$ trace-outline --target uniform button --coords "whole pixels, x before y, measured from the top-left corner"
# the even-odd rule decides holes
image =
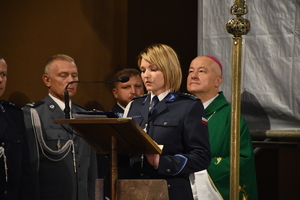
[[[141,173],[140,175],[142,178],[143,174],[143,173]]]
[[[2,142],[1,145],[4,146],[5,146],[5,142]]]
[[[167,187],[170,188],[171,187],[168,183]]]
[[[164,122],[164,125],[167,125],[167,122]]]
[[[4,191],[4,194],[7,194],[7,191]]]
[[[78,168],[80,168],[80,164],[79,163]]]
[[[80,181],[81,181],[81,178],[77,179]]]
[[[21,143],[18,139],[17,143]]]
[[[172,171],[169,169],[167,169],[166,172],[169,173]]]

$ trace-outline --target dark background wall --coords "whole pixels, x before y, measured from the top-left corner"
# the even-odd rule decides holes
[[[56,0],[31,2],[33,1],[23,0],[25,1],[0,1],[0,25],[1,29],[0,36],[1,40],[0,53],[6,60],[8,64],[8,80],[6,92],[2,98],[13,102],[20,106],[22,106],[29,101],[35,101],[43,98],[47,93],[47,89],[44,85],[41,78],[44,70],[44,64],[50,56],[59,53],[68,54],[74,58],[79,69],[79,76],[80,80],[110,80],[118,67],[122,66],[126,66],[127,62],[126,54],[127,50],[127,1],[116,1],[70,0],[60,1]],[[79,84],[78,92],[73,100],[79,104],[84,105],[90,101],[96,101],[102,104],[105,108],[109,109],[113,103],[113,99],[109,87],[103,84]]]
[[[128,5],[128,65],[133,67],[137,66],[136,58],[140,51],[144,49],[147,46],[154,43],[163,43],[172,47],[178,54],[182,68],[183,76],[181,91],[186,91],[186,78],[189,65],[192,59],[197,56],[197,1],[174,1],[170,0],[158,1],[151,1],[129,0]]]
[[[52,55],[59,53],[68,54],[74,58],[79,69],[79,80],[111,80],[114,73],[123,68],[137,68],[136,57],[141,50],[153,43],[164,43],[169,45],[177,51],[183,67],[184,79],[185,79],[189,63],[197,54],[197,1],[176,1],[168,0],[164,1],[116,0],[69,0],[61,1],[55,0],[34,2],[26,0],[20,2],[16,1],[0,1],[0,25],[1,29],[0,36],[1,40],[0,53],[8,63],[8,81],[6,91],[1,98],[22,106],[29,102],[40,100],[48,93],[41,78],[46,60]],[[105,84],[79,84],[77,94],[72,100],[82,105],[93,102],[101,104],[106,111],[115,104],[111,91],[111,85]],[[185,81],[183,82],[182,90],[185,90]]]

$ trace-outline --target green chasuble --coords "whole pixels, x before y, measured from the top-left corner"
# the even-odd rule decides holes
[[[230,174],[230,122],[231,108],[221,91],[219,94],[209,105],[205,110],[206,116],[208,121],[212,158],[208,171],[215,185],[225,200],[229,200]],[[240,126],[240,199],[243,200],[258,200],[255,166],[255,163],[252,144],[250,133],[247,124],[243,117],[241,117]]]

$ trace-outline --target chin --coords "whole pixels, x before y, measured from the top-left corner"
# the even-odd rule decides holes
[[[196,90],[192,87],[187,87],[187,91],[190,92],[194,92]]]

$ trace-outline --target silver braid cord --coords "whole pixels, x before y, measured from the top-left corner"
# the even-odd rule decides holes
[[[8,181],[8,169],[6,160],[5,149],[2,147],[0,147],[0,159],[3,155],[4,163],[5,171],[6,181],[7,183]]]
[[[41,150],[44,156],[50,160],[55,162],[60,161],[65,158],[72,148],[74,170],[76,174],[76,165],[75,148],[74,143],[72,139],[68,140],[64,146],[63,146],[58,150],[53,150],[47,146],[42,135],[41,123],[40,122],[39,116],[36,110],[32,108],[30,110],[31,114],[32,122],[33,127],[35,136],[37,140]],[[44,151],[45,151],[52,155],[60,155],[64,153],[65,151],[65,153],[61,158],[57,159],[50,158],[50,157],[46,155]]]

